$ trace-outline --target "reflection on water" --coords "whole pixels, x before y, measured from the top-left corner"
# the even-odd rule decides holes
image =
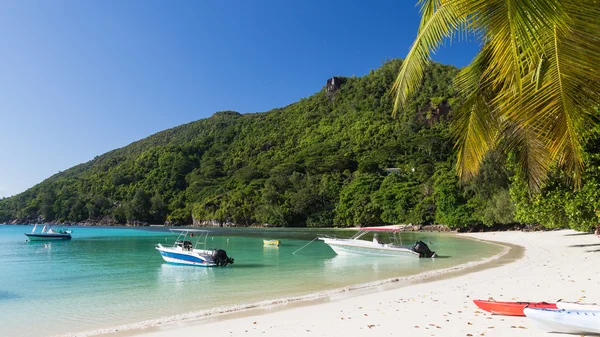
[[[235,264],[235,267],[233,268],[240,269],[262,269],[272,267],[275,265],[271,264]]]
[[[279,260],[280,252],[279,246],[271,245],[263,245],[263,255],[265,258],[265,260],[273,261],[273,263],[278,264]]]
[[[208,268],[204,267],[190,268],[190,266],[186,266],[163,263],[158,270],[157,284],[162,288],[166,290],[174,290],[172,291],[182,290],[186,285],[191,283],[202,284],[209,284],[211,279],[215,276],[209,272]],[[172,289],[165,289],[164,287],[170,288]]]
[[[344,254],[325,260],[325,266],[328,271],[333,271],[349,269],[364,268],[372,267],[377,269],[386,270],[392,270],[416,268],[425,259],[414,258],[416,257],[400,256],[362,256],[355,254]]]
[[[431,268],[433,261],[430,259],[421,259],[409,256],[363,256],[356,254],[342,254],[324,261],[324,270],[329,277],[339,278],[358,281],[352,283],[361,283],[368,282],[400,276],[408,275],[423,268]]]

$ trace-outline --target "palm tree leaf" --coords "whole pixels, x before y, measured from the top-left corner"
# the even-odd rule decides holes
[[[491,94],[485,91],[486,86],[482,81],[482,75],[489,61],[488,49],[485,45],[482,50],[476,57],[472,63],[460,72],[455,80],[455,85],[461,95],[462,104],[454,113],[452,124],[452,133],[456,136],[457,160],[456,168],[460,179],[463,183],[478,173],[481,164],[487,152],[495,147],[498,137],[499,127],[497,111],[490,103]]]
[[[477,14],[473,17],[472,26],[485,32],[487,46],[491,61],[481,76],[489,79],[486,91],[495,94],[489,102],[498,112],[501,123],[499,137],[505,139],[502,143],[505,150],[518,152],[519,161],[527,174],[530,188],[537,190],[546,177],[552,161],[556,156],[549,148],[552,143],[548,137],[551,130],[539,123],[531,123],[531,116],[535,111],[530,104],[537,99],[536,86],[540,88],[551,67],[545,60],[547,41],[546,34],[553,28],[562,33],[568,32],[573,21],[568,15],[566,7],[554,0],[541,0],[521,1],[515,0],[479,1],[475,0],[470,4]],[[571,149],[580,148],[579,144],[571,143]],[[524,81],[528,77],[532,81]],[[489,132],[499,132],[493,129]],[[569,154],[576,153],[570,150]]]
[[[511,119],[504,119],[501,132],[502,136],[502,140],[499,146],[499,150],[508,153],[514,153],[521,169],[526,176],[530,191],[539,191],[548,175],[552,161],[548,148],[546,139],[540,136],[540,132],[532,127],[525,127],[523,121],[515,121]]]
[[[600,106],[600,78],[596,69],[600,63],[600,8],[598,1],[556,0],[420,0],[422,18],[417,37],[401,67],[392,89],[395,95],[394,115],[421,83],[424,66],[430,61],[430,54],[438,48],[443,39],[451,38],[455,32],[472,32],[480,37],[484,46],[471,65],[461,71],[455,82],[463,104],[455,113],[453,131],[457,138],[458,159],[457,170],[463,180],[477,173],[485,154],[501,144],[502,150],[515,152],[529,179],[531,189],[539,188],[547,176],[549,168],[555,162],[564,166],[578,185],[583,171],[582,130],[591,123],[595,108]]]
[[[600,106],[600,78],[595,70],[600,61],[600,40],[597,36],[598,23],[588,23],[590,12],[600,16],[600,10],[595,6],[565,1],[565,8],[573,20],[573,28],[566,30],[556,27],[543,36],[547,40],[543,51],[548,54],[547,70],[542,79],[538,90],[529,90],[522,100],[524,110],[529,112],[524,124],[540,131],[540,137],[546,137],[551,160],[555,160],[564,167],[573,179],[576,187],[580,186],[583,169],[582,130],[592,123],[592,119],[595,114],[594,107]]]
[[[393,113],[395,115],[399,108],[408,98],[421,84],[422,77],[424,68],[430,59],[430,54],[438,48],[444,38],[450,37],[454,31],[460,27],[461,23],[456,14],[457,8],[450,1],[447,6],[445,2],[430,0],[425,0],[420,3],[422,3],[424,16],[416,38],[409,52],[403,62],[398,75],[393,85],[392,90],[395,94]]]
[[[435,12],[436,8],[440,7],[440,0],[419,0],[418,4],[420,7],[421,19],[419,29],[419,31],[423,28]]]

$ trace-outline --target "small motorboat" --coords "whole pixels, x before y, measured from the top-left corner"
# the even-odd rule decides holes
[[[558,309],[570,310],[587,311],[600,311],[600,304],[592,303],[567,302],[562,301],[558,301],[556,304]]]
[[[36,231],[38,225],[36,224],[30,233],[24,233],[30,241],[35,241],[58,240],[70,240],[72,231],[70,230],[66,230],[61,227],[57,228],[54,228],[50,225],[44,225],[40,233]]]
[[[281,244],[280,240],[271,240],[263,239],[263,245],[268,246],[279,246]]]
[[[489,312],[493,314],[511,316],[525,316],[523,311],[525,307],[534,308],[553,309],[557,309],[557,304],[553,303],[541,302],[499,302],[492,300],[472,300],[476,305],[483,310]]]
[[[159,251],[164,261],[174,264],[190,265],[206,267],[221,266],[226,266],[234,263],[234,259],[227,256],[226,252],[221,249],[206,249],[209,231],[205,230],[189,229],[170,229],[170,231],[178,235],[173,246],[169,247],[164,246],[160,243],[156,245],[155,249]],[[195,243],[192,243],[193,238],[195,238]]]
[[[564,310],[559,310],[532,308],[525,308],[524,312],[527,317],[533,321],[536,326],[543,330],[562,333],[583,335],[594,334],[600,334],[600,312],[596,311]]]
[[[437,256],[424,242],[419,241],[412,245],[403,245],[400,236],[401,229],[397,226],[384,226],[380,227],[363,227],[353,236],[349,238],[340,238],[323,235],[317,237],[334,250],[336,254],[341,255],[350,253],[353,254],[383,256],[405,256],[433,258]],[[379,232],[388,233],[389,241],[387,244],[378,237]],[[374,231],[373,241],[369,241],[362,239],[365,235]]]

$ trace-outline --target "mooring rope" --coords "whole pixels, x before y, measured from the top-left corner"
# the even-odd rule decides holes
[[[292,255],[294,255],[299,251],[307,246],[319,238],[318,236],[316,237],[308,243],[303,246],[292,253]]]
[[[154,251],[151,255],[146,261],[146,263],[150,261],[156,252],[158,250],[154,249]]]

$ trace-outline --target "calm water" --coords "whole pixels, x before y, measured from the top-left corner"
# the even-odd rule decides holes
[[[429,246],[442,257],[435,259],[395,258],[371,258],[359,256],[337,256],[326,244],[316,240],[296,254],[291,254],[308,243],[319,233],[329,233],[325,230],[261,229],[214,229],[208,246],[225,249],[230,257],[235,257],[235,264],[224,268],[205,268],[165,264],[154,248],[156,243],[172,244],[175,237],[165,228],[123,228],[73,227],[73,240],[57,242],[27,242],[23,233],[31,231],[32,226],[18,226],[0,225],[0,336],[24,336],[37,337],[96,330],[191,312],[230,307],[325,291],[346,286],[444,268],[496,254],[500,251],[499,247],[453,236],[433,233],[404,233],[402,237],[405,244],[420,240],[433,243]],[[282,239],[281,247],[263,247],[262,238]],[[352,232],[335,231],[337,236],[350,236]]]

